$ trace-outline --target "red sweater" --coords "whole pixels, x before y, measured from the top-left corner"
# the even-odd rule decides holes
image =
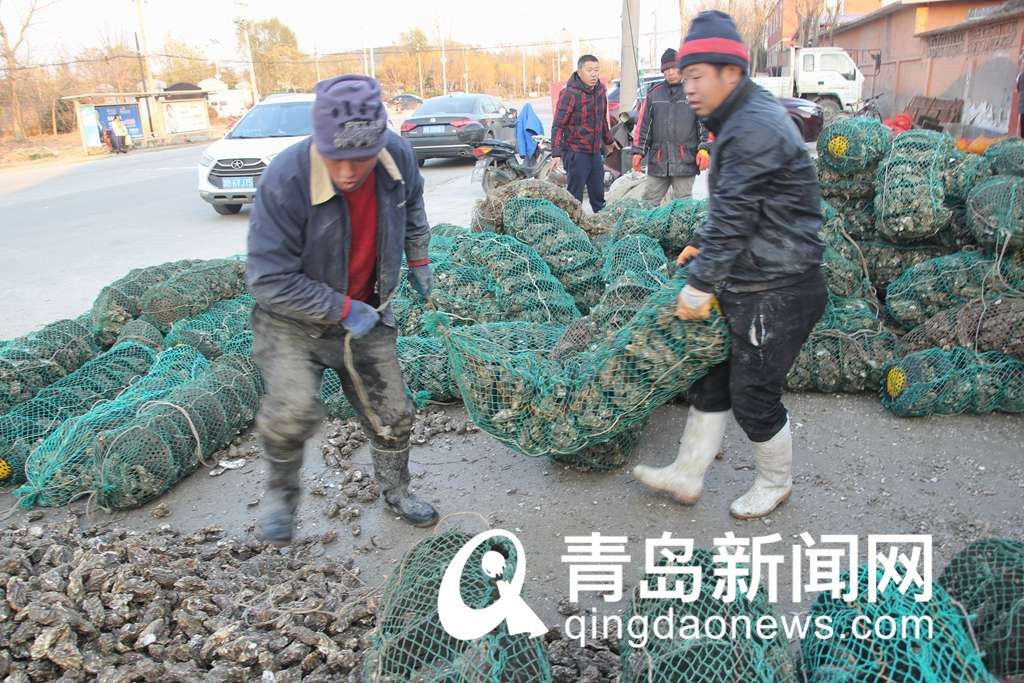
[[[354,191],[342,193],[349,211],[351,227],[351,238],[348,269],[348,297],[368,303],[373,295],[376,276],[377,254],[377,227],[378,219],[375,174],[371,172],[364,183]]]

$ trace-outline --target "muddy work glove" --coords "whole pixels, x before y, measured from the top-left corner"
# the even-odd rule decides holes
[[[713,293],[704,292],[688,284],[680,291],[677,299],[676,314],[681,320],[693,321],[704,320],[711,316],[711,308],[714,300]]]
[[[378,323],[380,316],[375,308],[359,300],[347,299],[347,310],[341,321],[342,325],[352,338],[361,338],[370,332]]]
[[[699,171],[703,172],[708,170],[710,162],[710,153],[705,149],[700,149],[696,155],[696,161]]]
[[[432,291],[433,279],[432,269],[429,263],[409,267],[408,278],[411,285],[423,299],[429,299]]]
[[[642,168],[643,155],[638,154],[634,154],[632,158],[632,170],[636,172],[641,172]]]

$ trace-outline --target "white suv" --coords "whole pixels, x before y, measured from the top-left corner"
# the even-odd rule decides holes
[[[225,137],[205,149],[199,162],[198,173],[198,188],[201,198],[210,203],[218,214],[227,215],[238,213],[243,205],[253,201],[262,173],[273,158],[284,149],[312,133],[311,110],[314,99],[312,94],[270,95],[244,115]]]

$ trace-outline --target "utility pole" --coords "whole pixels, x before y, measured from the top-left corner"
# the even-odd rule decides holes
[[[374,47],[371,45],[369,49],[370,76],[376,79],[375,70],[375,64]]]
[[[369,75],[369,70],[367,50],[364,46],[362,49],[363,67],[364,75]]]
[[[464,92],[469,93],[469,70],[468,63],[466,63],[464,69]]]
[[[526,59],[525,46],[521,47],[522,67],[522,75],[524,98],[528,93],[527,78],[526,63]]]
[[[445,39],[443,30],[440,31],[441,49],[441,60],[442,74],[443,94],[448,95],[447,73],[446,68],[447,59],[445,51]]]
[[[243,15],[239,25],[242,31],[242,37],[245,43],[250,86],[252,98],[252,104],[255,105],[259,100],[259,94],[255,72],[253,53],[249,31],[248,4],[247,0],[235,0],[235,4],[243,9]]]
[[[623,0],[622,9],[622,29],[620,88],[620,111],[629,112],[636,98],[638,90],[638,81],[637,46],[639,35],[639,0]]]
[[[314,47],[314,54],[315,74],[317,82],[321,81],[321,74],[319,60],[318,49]]]
[[[139,30],[136,36],[136,46],[142,66],[143,90],[147,93],[152,92],[153,88],[152,77],[148,56],[148,44],[146,40],[142,7],[142,0],[136,0],[136,6],[139,25]],[[149,95],[145,95],[142,100],[146,110],[150,136],[154,135],[152,115],[151,99]],[[139,43],[141,38],[141,50]]]
[[[419,96],[422,97],[424,96],[424,84],[422,64],[422,54],[418,50],[417,55],[418,72],[419,80]]]

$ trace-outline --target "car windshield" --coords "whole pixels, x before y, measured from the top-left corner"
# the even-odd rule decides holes
[[[312,101],[260,104],[246,114],[231,131],[227,137],[232,139],[304,136],[312,134],[311,113]]]
[[[466,114],[475,112],[478,99],[474,97],[458,96],[453,97],[446,97],[434,98],[426,101],[414,112],[413,116],[427,115]]]

